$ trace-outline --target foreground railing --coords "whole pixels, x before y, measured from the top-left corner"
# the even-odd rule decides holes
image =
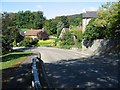
[[[38,74],[38,71],[36,65],[37,58],[35,57],[31,60],[33,60],[32,69],[32,73],[33,77],[32,86],[33,86],[35,90],[41,90],[42,86],[41,86]]]
[[[32,85],[35,90],[45,90],[43,89],[47,88],[47,90],[50,90],[50,86],[47,78],[47,75],[46,75],[44,67],[43,62],[41,59],[41,55],[42,54],[38,53],[38,56],[33,58],[32,61],[32,72],[33,78]]]

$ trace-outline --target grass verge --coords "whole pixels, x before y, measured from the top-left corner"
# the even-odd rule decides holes
[[[50,39],[46,40],[39,40],[37,44],[37,46],[55,46],[55,39]]]
[[[14,52],[4,55],[0,58],[2,58],[2,61],[0,63],[0,70],[6,69],[12,67],[14,67],[21,64],[27,57],[28,56],[32,54],[32,52],[28,51],[21,51],[19,52]]]

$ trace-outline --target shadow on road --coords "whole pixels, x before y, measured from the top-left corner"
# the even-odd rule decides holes
[[[6,69],[2,71],[2,90],[10,90],[8,89],[15,90],[32,90],[32,84],[31,80],[32,82],[31,73],[31,64],[22,64],[21,66],[12,68]]]
[[[50,83],[53,88],[117,88],[119,83],[118,80],[118,63],[119,59],[117,59],[113,61],[112,59],[103,57],[97,57],[93,56],[95,57],[85,58],[76,59],[66,60],[62,60],[55,63],[45,63],[46,71],[47,74],[49,78],[49,82],[50,81],[52,82]]]

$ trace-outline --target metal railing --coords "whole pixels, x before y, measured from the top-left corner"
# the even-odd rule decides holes
[[[38,53],[38,56],[37,56],[32,59],[33,62],[32,62],[32,75],[33,75],[33,81],[32,81],[32,85],[35,90],[42,90],[43,88],[47,88],[47,90],[50,90],[50,86],[48,81],[47,76],[44,68],[43,61],[41,60],[41,54],[40,53]],[[44,81],[44,84],[46,84],[43,86],[42,82]],[[42,80],[40,80],[42,78]],[[38,64],[38,63],[40,63]],[[41,76],[42,75],[42,77]],[[44,80],[42,81],[42,80]],[[38,66],[39,65],[39,66]]]
[[[32,73],[33,77],[32,86],[33,86],[35,90],[41,90],[42,86],[41,86],[38,74],[38,71],[36,66],[36,62],[37,58],[35,57],[31,60],[33,60],[32,67]]]

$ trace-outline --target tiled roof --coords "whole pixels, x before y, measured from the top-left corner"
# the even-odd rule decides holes
[[[42,32],[42,29],[38,29],[40,30],[28,30],[25,32],[25,36],[37,36],[37,34]]]
[[[91,18],[98,17],[97,12],[95,11],[86,11],[86,13],[83,13],[83,18]]]

